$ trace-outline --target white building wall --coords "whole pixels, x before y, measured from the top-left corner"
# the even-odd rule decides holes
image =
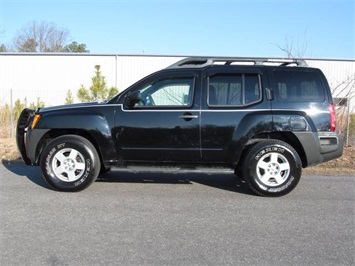
[[[355,111],[354,106],[355,108],[355,60],[307,60],[308,66],[315,67],[321,69],[327,78],[329,84],[331,88],[333,97],[345,97],[350,98],[351,108],[352,111]]]
[[[118,81],[117,86],[119,89],[121,91],[127,88],[134,83],[147,75],[157,71],[171,65],[176,62],[184,58],[185,57],[169,56],[117,56],[117,79]]]
[[[75,55],[59,54],[55,55],[49,54],[0,54],[0,106],[11,102],[11,93],[13,102],[19,99],[24,102],[25,97],[28,103],[37,102],[37,97],[48,106],[64,104],[68,89],[75,96],[82,83],[88,89],[91,84],[91,79],[94,75],[95,71],[95,65],[101,65],[101,72],[106,78],[107,87],[115,86],[121,91],[125,89],[130,85],[147,75],[151,73],[166,67],[181,59],[182,57],[131,56],[101,55],[95,55],[85,54]]]
[[[23,55],[9,56],[0,56],[0,87],[1,91],[0,96],[1,103],[9,101],[10,90],[12,90],[13,100],[19,99],[22,100],[26,97],[28,102],[36,102],[38,97],[48,106],[52,105],[63,104],[68,90],[75,92],[79,89],[81,84],[88,86],[91,82],[91,78],[94,74],[94,65],[101,65],[102,71],[106,76],[108,84],[114,85],[115,77],[115,58],[103,56],[99,57],[65,56],[48,56],[44,55],[30,56]]]
[[[115,55],[73,54],[0,54],[0,105],[9,104],[11,100],[10,96],[12,91],[12,101],[19,99],[23,102],[26,97],[28,103],[32,102],[36,102],[38,98],[48,106],[64,104],[67,91],[71,90],[74,96],[82,83],[88,89],[91,84],[91,80],[95,71],[95,65],[100,65],[102,74],[106,77],[107,87],[116,86],[121,91],[145,76],[168,66],[183,58],[182,56],[175,56]],[[312,59],[306,61],[310,66],[320,68],[326,76],[331,87],[334,90],[333,97],[342,97],[346,96],[344,88],[345,84],[338,86],[343,82],[352,78],[351,94],[355,96],[354,80],[355,76],[355,60],[320,60]],[[351,104],[353,109],[355,105],[355,99],[353,98]]]

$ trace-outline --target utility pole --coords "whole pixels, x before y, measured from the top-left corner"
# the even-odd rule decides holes
[[[350,105],[351,104],[347,103],[347,125],[346,140],[346,147],[349,147],[349,141],[350,125]]]
[[[10,89],[10,135],[12,139],[14,136],[14,123],[13,119],[14,121],[13,114],[14,116],[13,111],[13,100],[12,89]]]

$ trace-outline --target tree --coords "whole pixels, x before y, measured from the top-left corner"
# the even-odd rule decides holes
[[[107,98],[107,99],[111,99],[118,93],[118,89],[116,87],[112,86],[113,87],[110,87],[108,91],[109,91]]]
[[[64,47],[62,51],[64,52],[77,53],[89,53],[90,51],[86,49],[86,44],[79,44],[75,41],[65,46]]]
[[[41,101],[39,97],[37,97],[37,101],[35,104],[34,102],[30,103],[29,108],[32,109],[36,109],[45,107],[45,103]]]
[[[1,44],[0,47],[0,52],[7,52],[7,49],[5,45],[3,44]],[[4,39],[3,38],[4,31],[1,29],[1,25],[0,28],[0,39]]]
[[[69,30],[65,29],[58,28],[55,24],[41,21],[43,22],[38,23],[34,21],[29,24],[18,32],[14,39],[14,46],[17,51],[22,52],[61,52],[66,42],[69,35]]]
[[[7,52],[7,49],[5,45],[3,44],[1,44],[0,47],[0,52]]]
[[[16,100],[14,104],[13,111],[13,115],[15,120],[17,120],[21,113],[24,108],[26,107],[27,103],[27,99],[25,98],[24,102],[20,102],[22,101],[19,99]]]
[[[91,86],[88,91],[82,84],[77,93],[77,96],[81,102],[102,101],[106,100],[112,97],[116,94],[118,93],[118,89],[116,87],[112,87],[108,88],[106,85],[106,81],[104,76],[102,76],[100,69],[100,65],[96,65],[95,68],[95,74],[92,78],[92,86]]]
[[[37,43],[35,39],[31,38],[32,39],[28,39],[22,43],[20,49],[19,47],[19,52],[32,52],[36,51]]]
[[[53,23],[43,21],[39,22],[33,21],[25,26],[20,30],[16,34],[13,40],[13,44],[10,49],[11,51],[22,52],[28,52],[26,53],[35,52],[65,52],[82,53],[86,53],[90,52],[87,48],[85,44],[74,41],[68,44],[67,40],[69,37],[69,30],[59,27]],[[10,50],[3,43],[0,47],[0,52],[6,52]]]
[[[82,85],[81,85],[77,93],[77,96],[81,102],[88,102],[92,101],[92,97],[89,95],[89,91]]]
[[[68,89],[67,94],[65,101],[65,104],[73,104],[74,100],[71,90],[69,90]]]
[[[298,35],[296,39],[294,37],[286,36],[284,45],[278,45],[279,49],[286,53],[288,59],[289,58],[303,58],[305,55],[308,48],[307,33],[307,28],[304,33],[303,38],[300,38]]]

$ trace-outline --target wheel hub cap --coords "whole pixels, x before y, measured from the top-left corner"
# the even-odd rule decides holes
[[[278,186],[282,184],[286,181],[289,176],[290,172],[290,165],[286,157],[279,153],[273,152],[264,155],[258,160],[256,168],[257,176],[260,182],[265,186],[274,187]]]
[[[71,148],[67,148],[58,151],[54,156],[52,161],[52,165],[53,171],[57,178],[65,182],[72,182],[76,181],[82,177],[85,171],[85,165],[86,167],[84,156],[77,150]]]
[[[68,158],[63,161],[64,169],[68,171],[73,171],[75,167],[75,163],[74,160],[73,160],[69,158]]]
[[[273,164],[269,164],[267,170],[268,171],[270,175],[274,176],[278,174],[279,173],[279,169],[280,169],[279,165],[275,163],[271,163]]]

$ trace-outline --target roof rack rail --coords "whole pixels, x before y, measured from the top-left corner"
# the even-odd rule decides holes
[[[199,68],[212,65],[233,65],[231,64],[238,65],[270,65],[287,66],[291,65],[302,66],[308,66],[305,60],[301,59],[280,58],[244,57],[188,57],[177,62],[166,68],[178,68],[182,67],[195,68],[193,67]]]

